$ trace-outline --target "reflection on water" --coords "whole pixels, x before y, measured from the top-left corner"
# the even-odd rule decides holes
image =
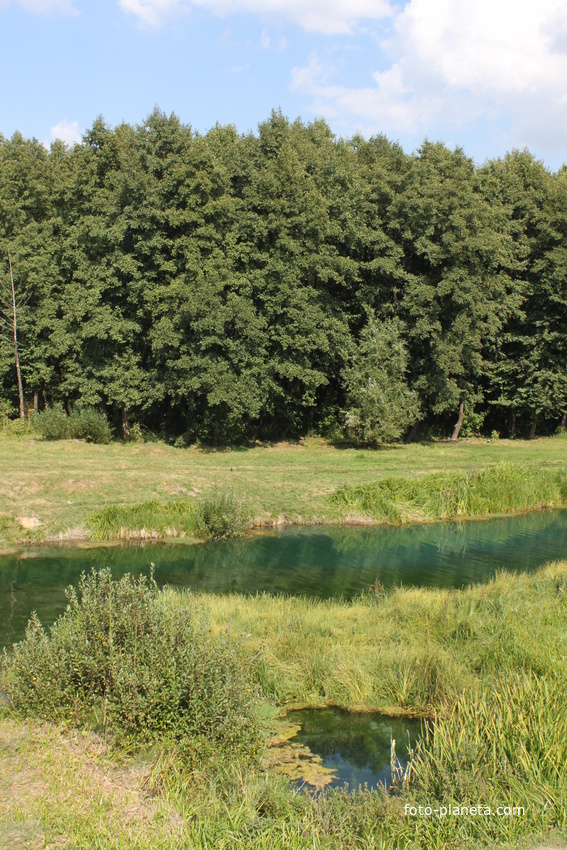
[[[287,718],[290,722],[301,725],[301,730],[293,740],[308,747],[311,751],[322,758],[324,767],[332,769],[337,777],[330,783],[330,787],[341,787],[347,784],[352,791],[360,785],[372,788],[382,785],[388,788],[391,780],[390,755],[391,739],[395,740],[398,766],[406,767],[409,749],[414,748],[421,731],[421,721],[387,717],[374,713],[352,713],[335,708],[301,710],[289,712]]]
[[[191,546],[155,544],[81,550],[68,547],[22,549],[17,555],[0,558],[0,645],[21,639],[29,614],[35,609],[45,625],[51,622],[65,607],[64,587],[77,581],[82,571],[109,565],[115,577],[127,573],[147,573],[153,561],[157,583],[216,592],[303,594],[321,598],[336,597],[351,598],[379,580],[386,588],[401,584],[442,587],[458,587],[486,579],[500,569],[531,570],[551,560],[567,557],[567,511],[528,514],[512,518],[404,527],[297,527],[230,541]]]

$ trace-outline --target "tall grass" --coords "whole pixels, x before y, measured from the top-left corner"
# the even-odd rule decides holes
[[[416,478],[387,478],[377,482],[360,485],[343,485],[329,499],[341,516],[361,516],[392,524],[419,521],[431,521],[465,517],[483,516],[561,506],[567,503],[567,471],[531,468],[509,463],[501,463],[477,472],[464,473],[454,472],[440,472]]]
[[[228,539],[241,536],[251,524],[246,505],[232,492],[214,488],[197,501],[174,501],[166,503],[151,501],[131,506],[109,506],[86,517],[86,526],[90,537],[96,540],[175,537],[187,535],[206,540]]]
[[[186,501],[174,501],[166,503],[155,501],[150,501],[130,506],[110,506],[90,514],[86,519],[87,532],[92,539],[97,540],[145,538],[157,538],[167,536],[197,535],[198,521],[194,503]]]

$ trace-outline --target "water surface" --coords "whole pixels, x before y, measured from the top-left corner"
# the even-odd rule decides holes
[[[290,711],[286,717],[292,724],[301,724],[301,731],[291,740],[306,746],[315,754],[321,756],[324,767],[332,769],[336,777],[328,787],[341,787],[348,785],[351,791],[365,785],[372,789],[381,785],[387,788],[391,785],[391,741],[394,740],[398,767],[405,768],[410,748],[414,748],[421,731],[421,721],[402,718],[390,718],[377,713],[353,713],[335,708]]]
[[[36,546],[22,549],[14,555],[0,558],[0,646],[21,639],[30,613],[35,610],[44,624],[50,624],[66,606],[65,587],[78,581],[81,571],[108,565],[116,578],[125,573],[148,573],[153,562],[158,583],[219,593],[248,593],[265,592],[328,598],[333,597],[352,598],[379,580],[386,588],[402,584],[439,587],[459,587],[487,579],[502,569],[522,571],[534,569],[549,561],[567,557],[567,511],[552,511],[484,521],[452,522],[429,525],[398,527],[292,527],[239,540],[196,545],[166,544],[129,545],[89,549]]]

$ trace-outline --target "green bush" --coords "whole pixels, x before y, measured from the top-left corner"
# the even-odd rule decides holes
[[[68,416],[60,406],[47,408],[37,415],[37,428],[46,440],[58,440],[67,439],[69,435],[69,429]]]
[[[245,505],[237,497],[233,492],[214,489],[202,499],[197,508],[197,517],[199,533],[205,538],[214,539],[227,539],[241,536],[250,526],[250,519]]]
[[[74,409],[69,416],[68,421],[69,437],[73,439],[84,439],[85,441],[100,444],[108,444],[111,440],[111,430],[105,415],[99,411],[92,408],[82,408],[78,410]]]
[[[107,420],[103,413],[92,408],[74,409],[69,416],[61,407],[47,408],[37,415],[37,426],[40,432],[46,440],[83,439],[89,442],[104,444],[110,443],[111,438],[111,431]]]
[[[10,710],[21,716],[31,716],[111,731],[122,738],[146,741],[162,739],[181,742],[188,737],[251,757],[262,741],[251,677],[239,645],[225,636],[214,637],[197,608],[177,605],[158,589],[152,577],[135,579],[127,575],[115,583],[107,569],[81,577],[78,595],[73,587],[67,590],[69,605],[47,634],[35,614],[29,622],[24,640],[14,646],[11,655],[4,654],[2,688],[8,696]]]

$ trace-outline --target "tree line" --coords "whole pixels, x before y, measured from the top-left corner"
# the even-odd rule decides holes
[[[252,133],[239,134],[233,126],[217,126],[204,135],[156,109],[141,125],[108,127],[99,117],[80,143],[69,148],[57,140],[50,149],[17,133],[9,140],[0,135],[0,308],[4,321],[0,342],[0,406],[19,412],[12,320],[17,316],[19,367],[26,407],[98,408],[126,436],[133,423],[173,439],[219,443],[298,437],[313,432],[332,435],[345,428],[365,442],[381,442],[422,434],[480,431],[527,436],[564,426],[567,412],[567,167],[551,172],[526,149],[477,166],[461,149],[426,140],[412,155],[385,137],[336,139],[324,121],[292,122],[276,111]],[[15,291],[10,292],[9,251]]]

